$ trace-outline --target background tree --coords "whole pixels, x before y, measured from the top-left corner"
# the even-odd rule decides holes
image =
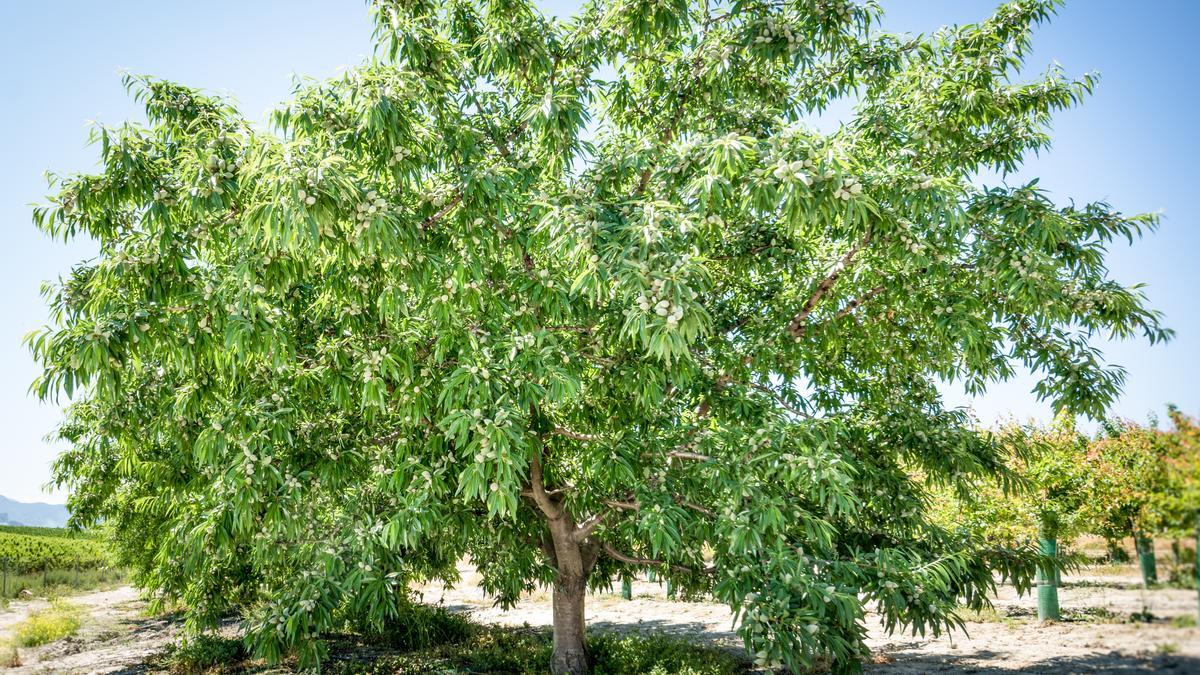
[[[1106,421],[1102,436],[1093,442],[1088,461],[1094,470],[1092,494],[1085,517],[1094,520],[1096,531],[1110,541],[1110,549],[1126,536],[1133,536],[1145,585],[1158,583],[1158,569],[1154,543],[1156,535],[1172,538],[1171,582],[1193,584],[1200,571],[1195,565],[1195,549],[1186,550],[1180,540],[1184,538],[1195,538],[1200,549],[1200,436],[1196,422],[1173,406],[1167,406],[1172,429],[1159,429],[1155,419],[1146,427],[1123,419]]]
[[[1171,470],[1168,463],[1171,447],[1169,435],[1157,429],[1155,425],[1143,426],[1127,420],[1107,420],[1100,437],[1091,444],[1088,460],[1093,474],[1092,496],[1088,501],[1086,518],[1092,521],[1096,532],[1108,540],[1111,548],[1127,535],[1133,537],[1146,586],[1158,582],[1154,546],[1154,535],[1165,531],[1170,521],[1170,502],[1174,501]]]
[[[1169,487],[1166,492],[1166,502],[1163,507],[1169,530],[1176,536],[1191,534],[1197,512],[1200,508],[1200,422],[1171,405],[1167,410],[1173,428],[1168,432],[1166,457]]]
[[[1094,333],[1162,340],[1169,336],[1140,293],[1108,278],[1104,250],[1113,237],[1135,238],[1154,225],[1154,216],[1126,216],[1103,204],[1056,206],[1036,183],[980,189],[972,181],[982,169],[1015,170],[1027,153],[1047,148],[1050,113],[1078,102],[1095,84],[1052,69],[1027,83],[1015,80],[1035,25],[1050,17],[1055,2],[1023,0],[1002,6],[990,20],[917,38],[876,33],[877,7],[838,0],[752,1],[592,0],[571,20],[549,19],[524,0],[376,2],[377,56],[329,82],[302,81],[268,133],[250,124],[225,100],[154,78],[128,77],[149,123],[96,128],[100,172],[54,178],[55,193],[34,219],[52,237],[94,237],[101,253],[47,289],[52,324],[28,338],[45,371],[33,386],[41,397],[74,396],[61,434],[73,443],[56,464],[78,523],[110,520],[141,584],[187,603],[190,629],[202,629],[230,607],[240,610],[255,650],[271,660],[291,651],[313,663],[341,608],[383,623],[403,607],[409,581],[455,578],[455,561],[468,554],[501,604],[540,584],[553,585],[555,673],[585,672],[584,592],[631,568],[656,568],[683,593],[708,593],[736,609],[741,633],[759,662],[802,666],[821,656],[850,672],[864,653],[864,611],[874,606],[889,628],[941,631],[956,624],[955,595],[992,588],[995,573],[1025,589],[1038,558],[1030,548],[997,548],[930,523],[916,473],[950,483],[1004,471],[1003,450],[939,400],[938,381],[957,380],[976,393],[1026,367],[1042,375],[1036,391],[1056,407],[1099,416],[1124,379],[1088,342]],[[805,117],[852,93],[855,115],[831,134],[805,127]]]
[[[1089,531],[1092,523],[1086,517],[1088,501],[1093,496],[1091,470],[1088,464],[1088,439],[1077,431],[1072,417],[1062,413],[1049,426],[1007,424],[995,433],[1006,452],[1006,465],[1012,474],[973,477],[966,487],[959,485],[950,490],[933,490],[935,521],[949,528],[959,528],[965,533],[976,532],[998,545],[1012,547],[1037,541],[1040,549],[1047,557],[1038,571],[1038,601],[1039,619],[1059,619],[1058,588],[1062,559],[1059,555],[1060,546]]]

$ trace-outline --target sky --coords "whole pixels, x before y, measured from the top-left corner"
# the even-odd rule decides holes
[[[57,448],[44,440],[61,418],[58,405],[41,403],[27,391],[39,371],[20,338],[46,322],[47,312],[38,288],[94,253],[91,244],[52,242],[31,224],[31,205],[44,199],[46,170],[62,173],[94,169],[98,150],[86,145],[88,120],[115,124],[142,116],[120,85],[121,70],[161,77],[233,96],[248,118],[263,119],[267,110],[289,97],[294,74],[328,78],[371,54],[370,25],[365,4],[357,0],[175,0],[127,0],[108,2],[0,2],[0,93],[0,129],[7,130],[0,141],[0,310],[0,494],[24,501],[62,501],[64,492],[45,488]],[[1130,247],[1118,245],[1109,258],[1113,275],[1124,283],[1147,283],[1146,293],[1178,335],[1171,343],[1151,347],[1142,342],[1102,343],[1109,360],[1128,369],[1128,382],[1112,413],[1142,421],[1171,401],[1192,414],[1200,413],[1200,303],[1200,237],[1194,163],[1198,153],[1195,82],[1200,60],[1193,33],[1200,5],[1189,0],[1072,0],[1037,34],[1028,68],[1031,77],[1054,61],[1074,75],[1097,70],[1102,78],[1097,93],[1081,107],[1055,117],[1053,150],[1029,161],[1010,183],[1037,177],[1059,202],[1104,200],[1127,212],[1160,211],[1165,219],[1160,231]],[[880,0],[886,11],[883,29],[918,33],[985,18],[997,4],[991,0]],[[1026,376],[993,386],[985,396],[971,400],[948,386],[947,401],[971,406],[985,424],[1004,417],[1048,419],[1050,407],[1029,393],[1036,379]],[[579,3],[573,0],[541,0],[548,13],[569,15]]]

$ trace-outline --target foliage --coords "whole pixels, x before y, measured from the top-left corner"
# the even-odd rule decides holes
[[[746,672],[746,664],[729,653],[711,648],[701,648],[680,639],[663,636],[622,636],[607,634],[598,636],[589,640],[589,651],[594,657],[596,675],[638,675],[648,673],[659,675],[730,675]]]
[[[44,537],[56,537],[72,539],[100,540],[103,534],[97,531],[78,531],[66,528],[48,527],[37,527],[0,525],[0,534],[11,534]]]
[[[9,572],[13,574],[18,574],[51,569],[96,568],[110,564],[110,557],[103,543],[89,539],[68,538],[60,536],[37,536],[0,532],[0,559],[6,560]]]
[[[949,527],[956,526],[967,532],[981,532],[991,541],[1008,544],[1033,541],[1046,534],[1068,543],[1077,536],[1091,531],[1089,521],[1082,515],[1092,493],[1091,470],[1088,465],[1088,439],[1076,430],[1073,419],[1061,414],[1050,426],[1007,424],[995,433],[1005,450],[1005,463],[1015,476],[1016,481],[1000,482],[993,477],[984,476],[972,479],[965,490],[958,486],[933,490],[935,519]]]
[[[1102,435],[1089,448],[1088,464],[1092,470],[1094,483],[1085,516],[1093,522],[1094,532],[1111,540],[1118,540],[1128,536],[1151,536],[1169,526],[1167,503],[1173,499],[1168,457],[1171,449],[1168,435],[1153,426],[1144,426],[1125,420],[1107,420]],[[1193,512],[1189,523],[1194,526],[1195,517]]]
[[[921,480],[967,488],[975,478],[1006,474],[1004,448],[941,403],[936,383],[957,380],[975,393],[1027,366],[1041,376],[1035,392],[1059,408],[1100,416],[1125,379],[1090,343],[1090,336],[1169,338],[1140,292],[1108,277],[1106,246],[1155,227],[1154,215],[1123,215],[1104,203],[1058,206],[1038,183],[980,188],[972,182],[982,169],[1012,170],[1048,144],[1051,113],[1077,104],[1096,83],[1052,69],[1030,82],[1016,81],[1034,29],[1054,12],[1053,0],[1016,0],[981,22],[918,37],[877,32],[878,7],[844,0],[702,1],[589,0],[571,20],[547,19],[528,0],[376,1],[376,56],[330,81],[301,81],[269,132],[253,126],[225,99],[152,77],[128,76],[126,84],[145,108],[148,123],[94,128],[102,166],[97,173],[52,177],[55,192],[33,218],[50,237],[95,239],[101,253],[46,290],[52,321],[27,339],[43,370],[32,389],[43,398],[71,397],[55,476],[70,489],[74,524],[108,523],[138,582],[189,607],[189,628],[200,631],[228,609],[243,613],[256,653],[274,662],[292,652],[311,665],[345,607],[383,623],[401,611],[408,582],[455,578],[455,561],[469,554],[487,591],[505,605],[541,583],[575,606],[616,574],[655,567],[685,594],[709,593],[737,610],[741,635],[760,663],[801,667],[821,659],[852,671],[866,652],[864,614],[872,606],[890,629],[940,632],[956,625],[955,596],[1009,579],[1026,587],[1037,553],[955,533],[929,519]],[[581,671],[583,610],[558,612],[553,671]],[[830,134],[805,126],[807,116],[852,95],[855,115]]]
[[[19,574],[10,572],[7,576],[6,583],[0,596],[0,603],[9,598],[21,597],[22,591],[28,591],[44,597],[52,597],[78,591],[113,587],[125,581],[126,573],[121,568],[99,567],[89,569],[61,568],[44,571],[35,571]]]
[[[1161,509],[1165,525],[1165,534],[1176,537],[1194,537],[1200,525],[1200,423],[1194,418],[1183,413],[1176,406],[1168,406],[1168,416],[1172,424],[1172,429],[1166,433],[1166,486],[1162,495]]]
[[[434,672],[451,673],[499,673],[541,675],[550,661],[551,644],[548,632],[542,629],[476,626],[467,640],[430,646],[400,655],[390,655],[371,663],[350,662],[336,672],[400,675]],[[589,637],[587,645],[595,675],[731,675],[748,672],[748,664],[730,653],[709,647],[702,647],[679,639],[662,636],[625,636],[605,634]]]
[[[33,647],[50,643],[74,634],[82,624],[81,609],[64,601],[54,601],[49,608],[34,611],[24,620],[14,626],[12,630],[15,642],[21,647]]]
[[[240,639],[226,638],[206,633],[185,638],[179,644],[171,646],[163,659],[164,663],[170,672],[187,674],[196,673],[206,673],[223,666],[231,666],[240,662],[247,656],[247,649]]]
[[[429,648],[439,645],[452,644],[464,641],[472,635],[474,627],[466,616],[442,608],[412,602],[400,610],[399,617],[386,622],[382,627],[374,626],[368,617],[363,617],[356,621],[352,619],[351,624],[357,631],[363,633],[370,642],[405,651]]]

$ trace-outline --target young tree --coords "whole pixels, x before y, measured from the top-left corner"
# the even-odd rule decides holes
[[[1076,430],[1073,417],[1063,414],[1047,427],[1009,424],[997,431],[998,440],[1006,450],[1006,466],[1012,473],[975,477],[966,486],[956,485],[933,490],[935,520],[947,527],[982,533],[987,540],[1011,547],[1034,541],[1048,558],[1058,557],[1059,545],[1089,531],[1088,502],[1093,495],[1087,439]],[[1058,586],[1060,565],[1048,559],[1038,569],[1038,610],[1040,619],[1059,620]]]
[[[1167,484],[1162,507],[1169,534],[1177,537],[1195,533],[1196,519],[1200,514],[1200,423],[1194,418],[1185,414],[1173,405],[1169,405],[1168,415],[1173,427],[1167,434],[1166,442]]]
[[[1167,411],[1173,428],[1169,430],[1159,429],[1156,423],[1144,426],[1124,420],[1114,420],[1105,424],[1105,435],[1093,444],[1090,460],[1095,469],[1093,496],[1089,501],[1089,518],[1095,519],[1098,532],[1113,542],[1133,535],[1145,583],[1149,585],[1157,581],[1157,565],[1154,550],[1154,536],[1165,535],[1176,539],[1196,533],[1197,517],[1200,512],[1200,445],[1196,422],[1170,405]]]
[[[1028,83],[1015,81],[1033,29],[1053,12],[1052,0],[1019,0],[983,22],[919,37],[875,33],[878,8],[844,1],[591,0],[570,20],[547,19],[528,0],[376,2],[377,56],[332,81],[300,83],[293,101],[273,114],[275,133],[253,127],[226,101],[170,82],[130,76],[149,123],[97,129],[102,171],[54,179],[57,192],[34,219],[52,237],[92,236],[102,251],[48,291],[53,324],[28,338],[45,371],[33,387],[40,396],[74,395],[61,435],[73,443],[56,464],[78,522],[111,521],[143,585],[186,602],[193,629],[230,607],[241,608],[257,653],[275,659],[290,649],[310,663],[340,607],[384,622],[398,610],[411,580],[454,577],[454,561],[468,554],[502,604],[540,583],[553,585],[554,673],[585,672],[584,592],[631,568],[655,568],[683,593],[709,593],[737,609],[741,634],[760,662],[801,665],[827,655],[841,672],[858,668],[868,604],[893,628],[939,631],[955,625],[955,596],[965,588],[989,589],[995,571],[1026,587],[1038,556],[963,538],[929,522],[912,470],[953,482],[1002,471],[1002,451],[939,400],[937,381],[960,380],[974,393],[1026,366],[1043,375],[1036,392],[1059,408],[1100,415],[1124,379],[1088,342],[1092,333],[1168,338],[1141,294],[1107,277],[1105,245],[1153,227],[1154,216],[1125,216],[1104,204],[1056,206],[1036,183],[980,189],[971,180],[981,169],[1015,170],[1027,153],[1047,147],[1050,113],[1078,102],[1095,83],[1052,70]],[[828,134],[803,125],[806,116],[852,94],[855,116]]]
[[[1109,420],[1105,422],[1102,436],[1092,443],[1088,460],[1093,472],[1092,496],[1087,503],[1088,519],[1092,521],[1097,532],[1112,543],[1132,535],[1141,567],[1144,581],[1147,586],[1157,582],[1157,570],[1154,549],[1154,534],[1164,531],[1169,523],[1169,503],[1173,500],[1171,474],[1169,469],[1170,437],[1153,425],[1143,426],[1127,420]]]

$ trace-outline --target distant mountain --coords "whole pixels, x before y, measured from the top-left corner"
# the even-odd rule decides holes
[[[62,504],[34,503],[27,503],[16,501],[0,495],[0,524],[10,524],[43,527],[65,527],[69,514],[67,508]]]

